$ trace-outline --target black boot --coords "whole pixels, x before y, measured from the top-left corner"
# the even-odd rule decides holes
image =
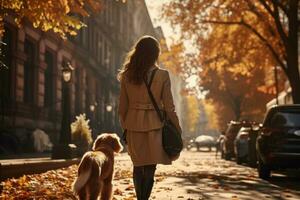
[[[136,193],[137,200],[144,200],[143,197],[143,193],[144,177],[144,169],[141,167],[134,167],[133,178],[134,185]]]
[[[139,177],[134,177],[133,180],[136,193],[137,200],[144,200],[143,195],[143,186],[144,184],[143,177],[141,177],[137,176]]]
[[[143,184],[144,184],[143,187],[143,193],[142,191],[143,196],[143,200],[148,200],[151,194],[152,188],[153,188],[154,180],[153,178],[145,178]]]
[[[156,168],[156,165],[149,165],[145,166],[144,174],[143,191],[143,200],[148,200],[149,198],[150,197],[154,182],[154,176]]]

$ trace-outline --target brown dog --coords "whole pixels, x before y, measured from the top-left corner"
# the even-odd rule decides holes
[[[101,192],[101,200],[110,200],[112,197],[112,183],[114,167],[114,153],[119,153],[123,148],[120,142],[119,137],[115,134],[104,133],[98,136],[93,145],[92,151],[86,152],[80,162],[78,170],[78,176],[73,184],[73,191],[78,195],[80,200],[90,199],[91,200],[97,200]]]

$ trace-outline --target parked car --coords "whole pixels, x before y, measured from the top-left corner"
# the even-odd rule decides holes
[[[252,167],[256,167],[257,160],[256,149],[256,139],[258,134],[259,128],[259,124],[255,123],[251,123],[253,124],[249,127],[242,127],[238,133],[234,141],[234,148],[236,159],[237,164],[246,163],[250,166]]]
[[[251,127],[253,124],[253,122],[243,121],[230,121],[228,124],[228,126],[225,133],[224,146],[223,151],[224,157],[226,160],[230,160],[231,158],[235,157],[234,145],[234,141],[241,127]]]
[[[262,127],[257,139],[256,146],[258,157],[258,165],[257,169],[260,178],[266,179],[270,177],[271,171],[275,169],[288,168],[300,168],[300,104],[296,105],[286,105],[276,106],[269,109],[265,117]]]
[[[260,130],[260,125],[262,124],[253,124],[251,131],[249,132],[248,143],[248,163],[250,167],[256,167],[257,165],[257,160],[256,145],[256,141],[258,134]]]
[[[215,146],[215,141],[213,137],[212,136],[204,135],[200,135],[202,136],[198,136],[195,140],[196,141],[194,141],[198,151],[199,151],[201,147],[206,147],[210,150],[208,151],[211,151],[211,148]]]
[[[222,154],[223,154],[225,159],[228,160],[230,160],[233,156],[234,158],[234,140],[236,136],[242,125],[241,122],[235,121],[230,121],[228,124],[228,126],[225,132],[224,145],[223,143],[224,148],[222,148]]]
[[[194,139],[192,139],[188,140],[188,142],[186,144],[186,149],[189,150],[194,147],[195,147]]]
[[[234,141],[234,150],[236,159],[236,163],[239,164],[244,163],[248,161],[248,142],[249,134],[251,131],[251,127],[242,127],[239,131]]]
[[[218,152],[221,152],[221,158],[224,158],[224,149],[223,151],[224,145],[225,133],[223,130],[220,135],[216,141],[216,153],[215,155],[217,158]]]

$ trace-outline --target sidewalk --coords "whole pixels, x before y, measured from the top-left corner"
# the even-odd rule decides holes
[[[171,165],[158,165],[155,177],[155,182],[150,200],[218,200],[222,199],[227,200],[250,200],[254,199],[267,200],[273,199],[278,200],[300,200],[300,193],[299,176],[295,173],[288,176],[276,172],[272,174],[272,180],[266,181],[258,178],[256,169],[241,165],[237,165],[235,162],[222,160],[214,157],[214,152],[183,151],[179,159]],[[24,176],[17,179],[8,179],[2,182],[2,194],[0,191],[0,199],[11,199],[12,196],[15,199],[77,199],[71,189],[73,182],[77,176],[78,165],[73,165],[66,168],[61,168],[56,170],[52,170],[39,174]],[[115,174],[113,184],[114,196],[113,200],[136,200],[132,177],[132,163],[127,153],[122,153],[116,156],[115,163]],[[50,160],[44,159],[45,163]],[[39,160],[40,165],[44,162]]]
[[[71,159],[58,159],[54,160],[49,156],[45,156],[47,157],[32,158],[12,159],[10,159],[0,160],[0,181],[4,180],[5,179],[14,177],[15,178],[19,177],[25,174],[33,174],[45,172],[49,170],[58,169],[58,168],[67,167],[74,164],[78,164],[80,160],[79,158]]]
[[[151,200],[218,200],[222,199],[227,200],[245,200],[256,199],[267,200],[271,199],[290,200],[300,200],[300,190],[299,177],[295,174],[289,177],[274,172],[271,181],[266,181],[258,178],[256,169],[241,165],[237,165],[235,162],[222,160],[219,158],[215,158],[214,152],[183,151],[181,157],[171,165],[158,165],[157,168],[154,187],[151,196]],[[135,200],[135,194],[132,179],[132,165],[128,156],[124,154],[116,158],[114,186],[114,200]]]

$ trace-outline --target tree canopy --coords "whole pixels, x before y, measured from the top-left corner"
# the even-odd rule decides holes
[[[79,16],[88,16],[90,12],[99,11],[102,5],[100,0],[38,0],[0,0],[0,35],[2,35],[4,31],[4,18],[9,15],[14,18],[16,24],[20,26],[27,20],[36,28],[40,28],[42,31],[47,31],[51,30],[58,34],[65,39],[66,34],[76,35],[76,30],[80,29],[84,24],[80,21]]]
[[[297,13],[298,7],[298,0],[286,0],[282,1],[270,0],[203,0],[196,1],[189,0],[175,0],[166,4],[163,10],[163,15],[175,26],[181,30],[181,37],[192,41],[197,50],[197,54],[194,58],[199,65],[185,65],[185,71],[197,71],[188,68],[201,68],[199,75],[200,84],[203,89],[209,91],[207,97],[214,100],[214,103],[219,106],[226,106],[226,109],[231,108],[231,117],[237,119],[248,116],[251,111],[253,116],[258,114],[263,115],[265,103],[274,95],[272,87],[266,86],[268,77],[273,76],[272,70],[277,66],[281,67],[282,74],[285,74],[291,85],[294,103],[300,102],[300,83],[298,63],[298,39],[297,35],[298,25]],[[256,100],[260,97],[260,101]]]
[[[298,102],[300,82],[297,57],[298,53],[297,44],[297,37],[295,37],[295,26],[297,29],[297,22],[295,25],[295,8],[297,12],[298,0],[275,1],[273,0],[220,0],[201,0],[197,1],[189,0],[174,0],[167,4],[164,8],[163,12],[165,17],[171,21],[173,25],[179,27],[182,34],[182,39],[190,39],[199,51],[195,59],[199,63],[196,67],[201,68],[199,75],[201,87],[209,92],[207,97],[211,98],[218,106],[222,105],[231,110],[233,118],[247,117],[251,112],[253,115],[262,115],[264,111],[265,103],[271,99],[272,95],[272,90],[266,90],[265,84],[266,76],[270,76],[270,72],[276,66],[280,66],[289,81],[293,91],[293,96],[294,102]],[[185,68],[195,67],[186,64]],[[259,97],[260,101],[256,101]]]

